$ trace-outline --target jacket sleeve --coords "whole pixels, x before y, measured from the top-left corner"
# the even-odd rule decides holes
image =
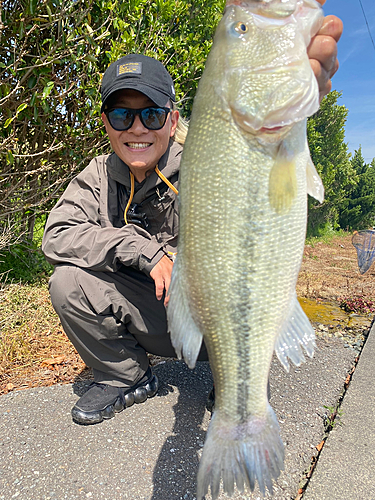
[[[103,227],[100,223],[100,172],[95,158],[87,168],[83,171],[73,180],[49,215],[43,237],[42,248],[46,258],[51,264],[71,264],[80,267],[100,271],[116,271],[122,264],[136,268],[148,274],[159,260],[165,255],[161,246],[153,236],[143,229],[131,224],[125,226],[121,228],[111,227]]]

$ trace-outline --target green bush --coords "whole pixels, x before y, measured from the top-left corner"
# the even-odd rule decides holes
[[[46,260],[40,249],[33,243],[28,244],[24,242],[10,246],[9,250],[3,251],[0,255],[0,281],[8,283],[17,282],[33,284],[44,281],[51,275],[53,268]]]

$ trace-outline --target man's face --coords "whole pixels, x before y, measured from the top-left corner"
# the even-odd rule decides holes
[[[119,158],[128,165],[138,182],[144,180],[147,171],[153,170],[167,149],[170,139],[175,133],[179,115],[178,111],[173,111],[168,117],[165,124],[161,130],[150,130],[143,126],[138,115],[136,116],[133,125],[127,131],[117,131],[111,127],[105,114],[101,114],[111,143],[112,148]],[[111,102],[111,108],[120,107],[126,108],[141,109],[150,106],[155,106],[155,103],[142,93],[131,89],[125,89],[116,92]],[[168,103],[165,107],[169,107]]]

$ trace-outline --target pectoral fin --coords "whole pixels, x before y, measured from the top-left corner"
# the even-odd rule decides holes
[[[280,145],[275,161],[270,173],[269,182],[269,200],[271,205],[278,214],[288,213],[297,194],[297,186],[296,169],[294,157],[287,149],[283,141]]]
[[[316,169],[314,164],[310,157],[306,168],[307,182],[307,193],[316,199],[321,203],[323,202],[324,198],[324,187],[321,179]]]

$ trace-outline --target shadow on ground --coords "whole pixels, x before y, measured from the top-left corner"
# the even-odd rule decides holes
[[[206,403],[208,394],[212,387],[213,381],[211,371],[208,362],[198,362],[195,370],[190,370],[184,362],[168,360],[152,368],[159,380],[159,388],[156,398],[166,398],[175,395],[177,401],[173,406],[174,418],[175,422],[170,434],[166,439],[159,453],[153,472],[153,493],[149,500],[164,500],[168,498],[189,500],[195,498],[196,482],[196,477],[199,464],[198,452],[202,449],[206,432],[202,426],[204,419],[208,422],[208,415],[206,411]],[[85,393],[92,380],[91,370],[86,370],[75,379],[72,387],[74,394],[80,397]]]
[[[195,499],[196,477],[199,463],[198,452],[204,444],[205,432],[202,427],[202,423],[206,414],[205,407],[208,394],[212,387],[212,377],[209,364],[205,362],[198,363],[195,369],[191,370],[182,362],[169,362],[157,366],[154,370],[161,382],[158,396],[163,397],[177,389],[179,393],[177,403],[172,407],[175,414],[175,423],[171,434],[166,440],[161,450],[154,469],[153,476],[154,491],[151,500],[163,500],[167,498],[182,499]]]

